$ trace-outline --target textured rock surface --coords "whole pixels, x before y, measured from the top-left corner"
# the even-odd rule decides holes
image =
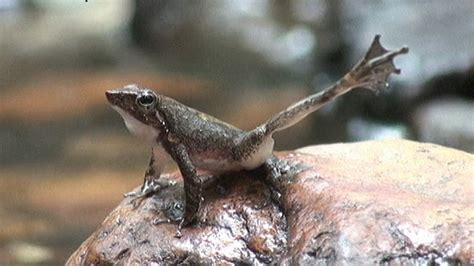
[[[182,191],[180,186],[171,187],[143,201],[137,209],[132,208],[129,199],[125,199],[105,220],[101,226],[78,249],[69,259],[68,264],[82,264],[135,263],[139,264],[162,263],[182,263],[187,264],[204,263],[235,264],[296,263],[300,264],[333,263],[367,264],[388,263],[395,265],[434,262],[461,263],[465,264],[474,263],[474,155],[436,145],[397,140],[314,146],[305,148],[289,153],[281,153],[279,157],[308,166],[287,184],[283,198],[283,213],[271,202],[269,191],[257,178],[245,173],[228,174],[216,187],[208,189],[205,202],[196,225],[183,230],[183,238],[174,238],[176,223],[153,223],[157,219],[177,217],[181,211]],[[178,174],[170,174],[167,178],[178,179]]]

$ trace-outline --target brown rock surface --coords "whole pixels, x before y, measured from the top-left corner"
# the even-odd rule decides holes
[[[209,188],[196,225],[184,229],[182,239],[175,238],[176,224],[167,222],[156,224],[152,222],[167,216],[171,218],[179,216],[183,194],[180,186],[170,187],[147,199],[136,209],[131,208],[130,199],[125,199],[105,220],[98,230],[88,238],[69,259],[68,265],[100,265],[112,263],[139,264],[209,264],[260,264],[275,263],[298,264],[350,264],[354,265],[387,263],[391,265],[408,265],[432,262],[453,264],[460,263],[465,264],[474,263],[474,156],[464,152],[431,144],[425,144],[399,140],[313,146],[288,153],[279,153],[281,158],[308,166],[288,183],[282,199],[284,215],[271,201],[269,191],[257,177],[253,177],[248,173],[229,173],[217,186]],[[179,180],[179,175],[175,173],[165,177]]]

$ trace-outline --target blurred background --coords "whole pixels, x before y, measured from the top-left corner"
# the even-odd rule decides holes
[[[441,144],[474,153],[474,2],[469,0],[441,1],[257,0],[223,1],[145,0],[0,0],[0,264],[62,264],[121,200],[122,194],[141,184],[148,160],[149,147],[128,133],[120,117],[108,105],[104,96],[105,90],[135,83],[153,88],[186,104],[245,129],[250,129],[297,100],[322,89],[338,79],[363,55],[375,34],[382,33],[382,44],[391,50],[407,44],[411,53],[396,59],[396,65],[402,69],[402,75],[391,77],[391,88],[378,96],[362,90],[352,92],[291,128],[276,135],[277,150],[285,150],[315,144],[390,138],[404,138]]]

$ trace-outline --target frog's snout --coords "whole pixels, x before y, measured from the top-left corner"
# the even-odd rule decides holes
[[[114,104],[115,104],[118,94],[118,91],[114,90],[107,90],[105,93],[106,99],[107,99],[109,103]]]

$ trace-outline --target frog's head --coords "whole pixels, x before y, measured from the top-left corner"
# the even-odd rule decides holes
[[[134,134],[147,140],[152,142],[155,141],[163,127],[163,120],[156,108],[160,101],[160,96],[153,91],[133,84],[134,85],[128,85],[123,88],[115,90],[110,90],[105,93],[107,99],[112,106],[122,117],[128,130]]]

